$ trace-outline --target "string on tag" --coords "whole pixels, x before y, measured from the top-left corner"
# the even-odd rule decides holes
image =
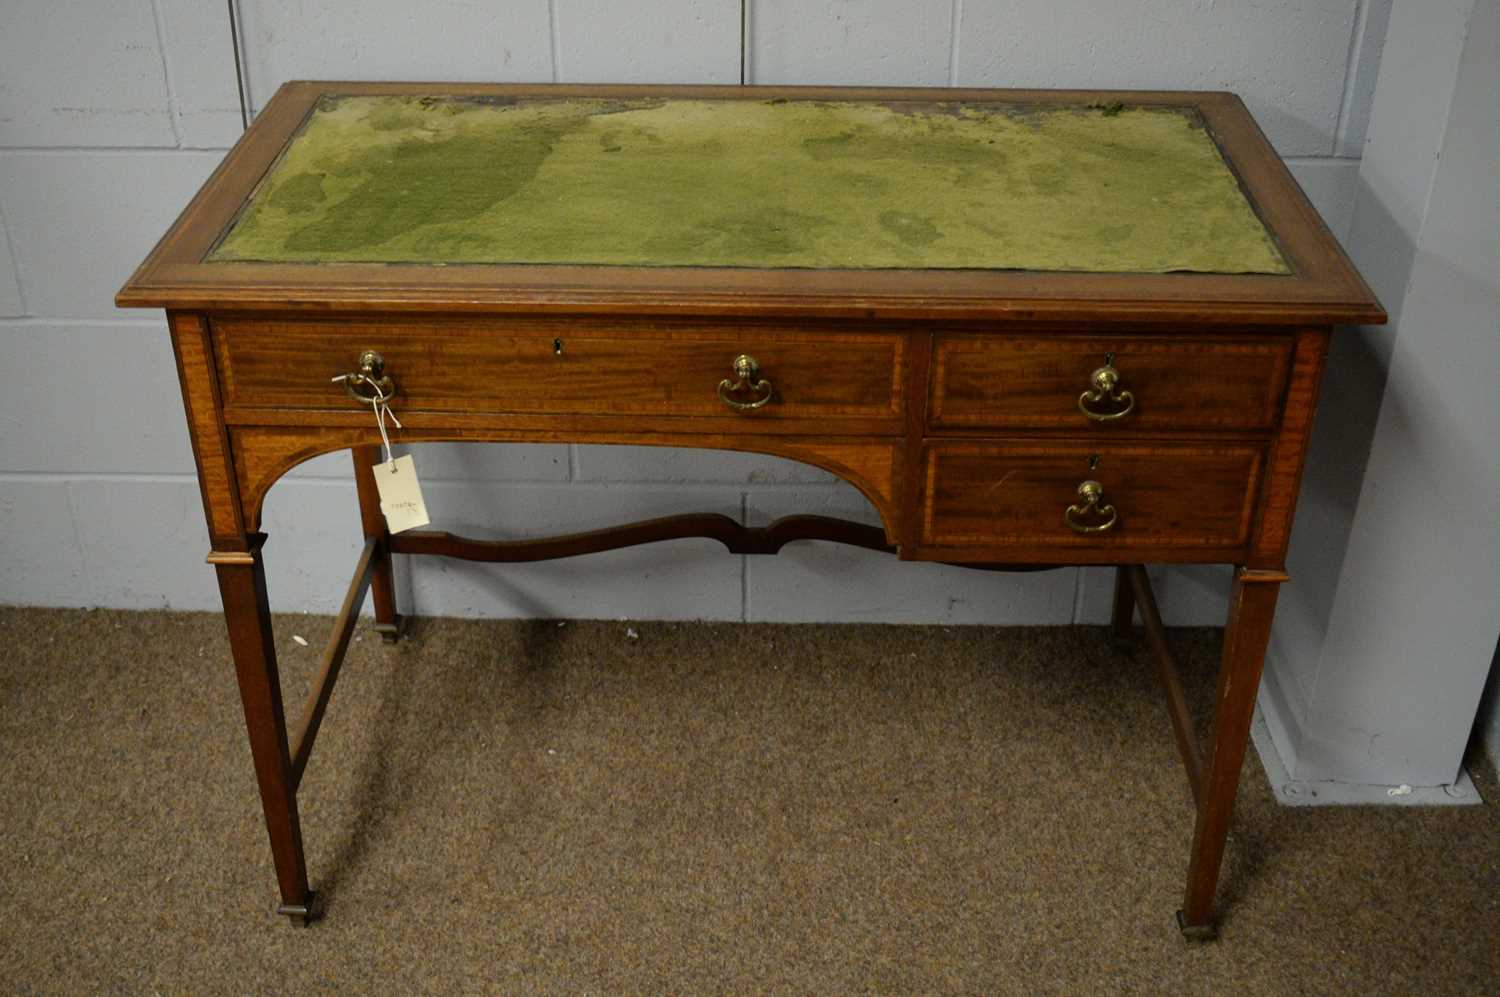
[[[399,429],[404,428],[390,407],[389,402],[394,395],[383,392],[379,386],[367,380],[368,386],[375,392],[375,396],[366,399],[371,405],[382,441],[386,464],[390,464],[393,460],[391,444],[385,425],[386,416]],[[350,375],[344,374],[330,379],[335,383],[345,382]]]

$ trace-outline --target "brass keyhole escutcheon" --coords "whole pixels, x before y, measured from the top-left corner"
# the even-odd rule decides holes
[[[1109,422],[1123,418],[1132,411],[1135,403],[1133,393],[1128,390],[1117,390],[1121,379],[1120,373],[1114,365],[1114,353],[1110,352],[1105,355],[1104,365],[1093,370],[1090,376],[1091,388],[1083,392],[1078,399],[1078,408],[1089,419],[1100,422]]]
[[[724,378],[718,385],[717,392],[720,399],[731,411],[744,412],[760,408],[771,400],[773,389],[769,380],[759,377],[759,364],[752,355],[742,354],[733,360],[732,369],[735,379]],[[746,392],[753,396],[748,402],[732,396],[743,396]]]
[[[1081,483],[1076,491],[1081,501],[1066,507],[1064,519],[1069,528],[1080,534],[1094,534],[1106,532],[1113,528],[1119,519],[1115,506],[1104,502],[1104,490],[1101,483],[1091,479]]]
[[[352,398],[364,404],[370,404],[386,401],[395,396],[396,390],[392,378],[384,373],[385,363],[383,356],[374,350],[366,350],[361,353],[357,362],[357,369],[342,376],[346,390]]]

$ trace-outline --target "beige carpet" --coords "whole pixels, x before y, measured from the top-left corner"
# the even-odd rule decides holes
[[[394,650],[367,634],[353,647],[300,796],[311,876],[328,900],[327,920],[301,931],[273,915],[275,887],[222,626],[214,615],[0,609],[0,990],[27,993],[906,993],[1471,994],[1500,991],[1500,830],[1494,806],[1426,810],[1278,808],[1252,755],[1220,896],[1228,904],[1218,944],[1186,946],[1174,924],[1191,825],[1188,795],[1147,659],[1113,654],[1101,630],[653,624],[585,623],[427,621]],[[289,616],[276,624],[288,699],[295,713],[329,620]],[[1215,632],[1174,633],[1199,703],[1214,665]]]

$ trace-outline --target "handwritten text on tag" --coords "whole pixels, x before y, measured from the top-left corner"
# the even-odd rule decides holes
[[[380,506],[392,534],[427,525],[430,521],[415,470],[411,455],[404,455],[374,466],[374,476],[380,498]]]

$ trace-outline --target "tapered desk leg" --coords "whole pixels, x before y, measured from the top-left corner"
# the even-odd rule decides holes
[[[1177,915],[1183,934],[1192,939],[1214,938],[1212,907],[1242,767],[1280,583],[1286,580],[1284,573],[1239,568],[1233,583],[1208,745],[1203,792],[1198,806],[1183,909]]]
[[[258,542],[250,552],[211,556],[217,572],[248,734],[282,901],[277,911],[304,925],[318,917],[315,898],[308,885],[302,841],[261,555]]]
[[[1128,573],[1131,565],[1119,565],[1115,570],[1111,623],[1111,632],[1114,642],[1118,645],[1128,642],[1133,635],[1132,629],[1135,607],[1135,600]]]
[[[376,622],[374,629],[381,634],[384,641],[391,644],[401,636],[403,621],[396,608],[393,567],[389,546],[389,536],[374,479],[374,465],[380,461],[381,450],[377,445],[351,448],[363,530],[366,538],[374,537],[379,541],[374,562],[370,588],[374,606]]]

